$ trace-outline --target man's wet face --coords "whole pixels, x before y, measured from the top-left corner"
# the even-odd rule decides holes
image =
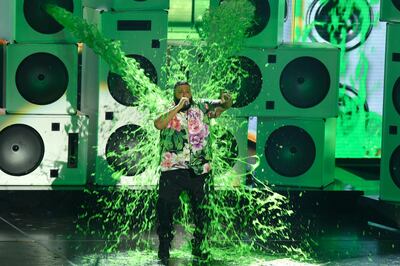
[[[193,102],[192,97],[190,85],[184,84],[176,87],[174,93],[174,100],[175,104],[178,104],[181,98],[184,97],[189,98],[189,100],[190,104],[187,105],[180,110],[180,111],[184,111],[188,110]]]

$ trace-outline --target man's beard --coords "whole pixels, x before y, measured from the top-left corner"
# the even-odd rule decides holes
[[[183,112],[186,111],[190,108],[193,103],[193,102],[192,98],[189,98],[189,104],[183,106],[181,110],[179,110]],[[174,96],[174,101],[176,106],[180,101],[180,99],[179,99]]]

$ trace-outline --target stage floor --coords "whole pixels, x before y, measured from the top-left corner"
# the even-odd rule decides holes
[[[385,225],[385,219],[380,220],[370,213],[371,207],[376,191],[376,180],[368,180],[375,183],[365,183],[361,177],[337,168],[338,177],[334,184],[322,190],[303,191],[299,198],[299,190],[290,189],[286,191],[295,205],[295,215],[292,221],[298,230],[293,237],[301,236],[305,227],[311,239],[317,243],[313,249],[312,256],[315,262],[300,262],[292,259],[272,256],[267,252],[250,254],[244,257],[234,256],[217,256],[207,265],[398,265],[400,258],[400,233],[396,226]],[[75,223],[79,207],[83,198],[83,192],[79,190],[66,191],[2,190],[0,194],[0,265],[7,265],[158,265],[156,258],[157,237],[154,231],[145,236],[153,243],[153,252],[137,252],[127,247],[107,255],[105,253],[93,252],[95,248],[104,245],[105,240],[94,237],[88,238],[75,233]],[[170,265],[192,265],[192,259],[189,252],[176,252],[185,243],[184,239],[190,237],[182,228],[176,227],[177,233],[173,243],[172,259]],[[359,192],[366,189],[365,193]],[[136,243],[131,243],[133,248]],[[303,225],[301,230],[299,224]]]

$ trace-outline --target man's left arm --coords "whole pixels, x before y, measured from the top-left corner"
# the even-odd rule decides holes
[[[232,106],[233,102],[231,95],[227,93],[222,93],[221,96],[219,105],[215,107],[214,111],[209,113],[209,117],[212,118],[216,118],[220,116],[221,114]]]

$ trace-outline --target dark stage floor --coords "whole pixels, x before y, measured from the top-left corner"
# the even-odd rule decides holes
[[[316,263],[302,262],[287,258],[269,256],[268,252],[240,257],[232,255],[230,260],[217,257],[208,265],[379,265],[400,265],[400,232],[396,228],[399,224],[397,206],[379,202],[376,197],[379,182],[373,178],[365,179],[341,168],[337,168],[335,183],[323,190],[308,190],[276,188],[281,193],[288,194],[295,208],[295,215],[292,222],[297,230],[294,237],[307,233],[318,244],[313,247],[312,255]],[[84,194],[81,190],[60,190],[56,191],[46,190],[12,190],[3,188],[0,192],[0,265],[157,265],[156,254],[157,238],[155,232],[151,232],[147,237],[154,240],[154,252],[136,252],[127,248],[107,255],[93,252],[94,247],[103,245],[105,240],[94,237],[88,238],[75,234],[75,219]],[[191,265],[191,258],[189,253],[173,251],[170,265]],[[173,243],[174,248],[180,247],[188,235],[178,227],[176,236]]]

